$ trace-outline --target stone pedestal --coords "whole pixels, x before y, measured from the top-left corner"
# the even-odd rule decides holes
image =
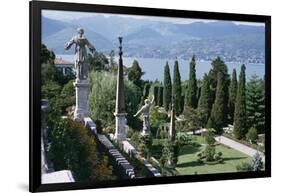
[[[76,104],[74,114],[74,119],[80,121],[82,121],[84,117],[86,117],[88,114],[88,88],[89,84],[88,80],[77,80],[74,82],[74,86],[76,91]]]
[[[127,113],[114,113],[115,117],[115,123],[116,121],[115,127],[116,125],[115,130],[115,134],[114,138],[119,142],[126,140],[126,133],[127,121],[126,117]]]
[[[144,136],[150,135],[151,134],[150,130],[149,117],[148,116],[144,116],[143,121],[143,126],[142,133],[140,133]]]

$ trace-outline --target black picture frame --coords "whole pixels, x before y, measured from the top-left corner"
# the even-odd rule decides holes
[[[38,1],[29,1],[30,21],[30,78],[30,99],[29,97],[30,111],[29,119],[30,125],[30,132],[29,156],[30,160],[29,165],[29,191],[32,192],[69,190],[86,189],[145,185],[177,183],[222,180],[270,177],[271,175],[271,87],[271,17],[264,15],[252,15],[244,14],[224,13],[180,10],[162,9],[138,7],[115,6],[86,4]],[[41,130],[39,129],[41,124],[41,106],[40,89],[41,75],[40,56],[41,34],[41,10],[61,10],[86,12],[113,13],[137,15],[158,16],[164,16],[185,18],[204,19],[226,20],[250,22],[263,22],[265,25],[265,74],[266,94],[265,98],[266,108],[266,116],[265,153],[265,170],[258,172],[243,172],[231,173],[209,174],[181,176],[150,178],[127,180],[123,180],[105,181],[93,184],[86,182],[65,183],[51,184],[41,184],[41,165],[40,142]]]

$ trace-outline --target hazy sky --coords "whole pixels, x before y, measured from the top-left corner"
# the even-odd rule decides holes
[[[142,16],[129,15],[121,14],[110,14],[96,13],[82,12],[64,11],[46,10],[42,10],[42,15],[49,18],[58,20],[67,21],[73,20],[85,17],[89,17],[95,15],[102,15],[106,17],[115,16],[116,16],[139,19],[145,19],[155,21],[169,22],[173,23],[186,24],[199,21],[204,22],[210,22],[219,21],[217,20],[195,19],[180,18],[162,17]],[[257,26],[264,26],[264,23],[246,22],[233,22],[236,24],[250,25]]]

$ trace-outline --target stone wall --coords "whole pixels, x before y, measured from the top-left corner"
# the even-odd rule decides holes
[[[148,171],[148,177],[160,177],[161,175],[161,173],[154,167],[152,165],[147,159],[138,156],[138,152],[137,151],[133,145],[131,145],[129,141],[122,141],[121,146],[122,144],[122,150],[132,157],[139,160],[147,169]]]
[[[135,175],[134,168],[122,155],[119,151],[111,142],[105,135],[99,134],[97,132],[95,123],[89,117],[85,117],[87,118],[84,118],[84,122],[87,129],[88,128],[91,134],[95,135],[97,140],[98,149],[103,152],[106,152],[109,157],[109,160],[114,169],[121,179],[130,179],[135,178]]]

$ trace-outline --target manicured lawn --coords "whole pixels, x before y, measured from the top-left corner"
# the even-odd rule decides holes
[[[180,149],[180,154],[178,163],[176,168],[181,175],[185,175],[197,173],[197,174],[220,173],[232,172],[236,172],[236,165],[237,165],[243,162],[248,162],[252,159],[250,157],[240,152],[222,145],[217,145],[216,148],[216,152],[221,152],[223,153],[224,163],[220,164],[208,165],[210,164],[199,164],[197,161],[197,153],[198,153],[203,150],[205,145],[205,141],[203,137],[199,136],[193,136],[194,141],[198,141],[198,145],[189,145],[185,146]]]

